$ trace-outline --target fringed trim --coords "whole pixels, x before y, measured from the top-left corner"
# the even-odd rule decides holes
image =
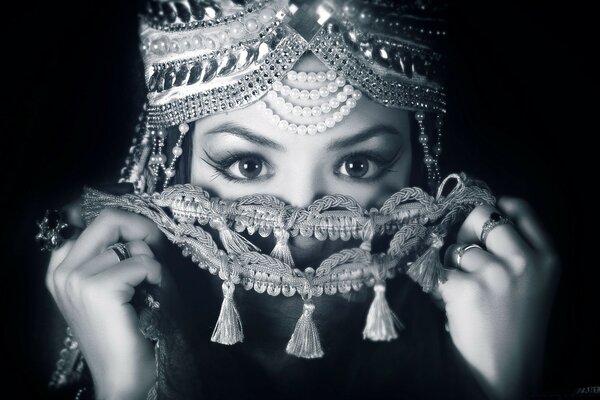
[[[259,251],[259,248],[247,239],[229,228],[222,218],[215,218],[210,221],[210,226],[218,230],[219,236],[221,242],[228,253],[241,254],[252,250]]]
[[[270,254],[273,257],[277,258],[290,266],[294,267],[294,261],[292,255],[288,246],[288,241],[290,236],[288,231],[282,228],[276,227],[273,232],[276,239],[276,244]]]
[[[287,345],[286,350],[287,353],[301,358],[313,359],[314,358],[320,358],[324,355],[320,342],[318,331],[312,316],[315,308],[314,304],[310,302],[305,302],[303,308],[303,312],[298,321],[291,338]]]
[[[440,260],[439,253],[440,248],[443,246],[444,242],[442,237],[436,234],[432,234],[430,247],[415,261],[410,265],[406,273],[412,279],[422,287],[423,291],[430,292],[435,289],[440,281],[444,282],[445,276],[443,266]]]
[[[240,316],[235,306],[233,295],[236,286],[231,281],[223,281],[222,288],[224,297],[219,316],[210,341],[226,345],[231,345],[243,341],[244,337]]]
[[[389,341],[397,338],[398,336],[396,329],[403,330],[404,326],[390,308],[385,296],[386,287],[384,283],[377,283],[374,287],[374,298],[368,313],[365,327],[363,331],[363,338],[375,341]]]

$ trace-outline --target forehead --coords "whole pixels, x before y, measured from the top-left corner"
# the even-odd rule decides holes
[[[396,130],[402,135],[408,137],[410,133],[409,111],[385,107],[363,96],[357,103],[356,107],[339,123],[322,133],[318,133],[313,136],[307,135],[299,135],[282,130],[274,124],[257,103],[252,104],[242,109],[210,116],[200,119],[196,124],[196,134],[201,136],[202,132],[206,132],[224,124],[233,123],[246,127],[256,133],[283,144],[296,144],[321,146],[337,139],[353,135],[378,126],[383,126]],[[312,54],[305,54],[295,65],[292,69],[298,72],[326,72],[329,68]],[[293,122],[303,123],[300,119]]]

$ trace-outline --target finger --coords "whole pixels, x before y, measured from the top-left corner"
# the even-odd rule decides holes
[[[525,200],[509,197],[501,197],[498,202],[498,207],[510,217],[511,217],[523,235],[531,244],[534,248],[544,253],[554,253],[554,247],[552,240],[529,204]]]
[[[62,274],[67,274],[74,268],[84,262],[99,254],[109,246],[120,241],[127,242],[141,240],[146,242],[151,245],[157,244],[160,237],[160,232],[155,224],[150,220],[142,216],[132,213],[115,209],[105,209],[90,225],[87,229],[85,229],[60,267]]]
[[[431,292],[436,298],[440,298],[444,304],[444,308],[449,302],[451,302],[453,298],[461,293],[466,284],[468,284],[471,280],[468,273],[455,269],[446,271],[446,280],[439,283],[435,289]]]
[[[158,261],[145,255],[140,255],[125,260],[108,268],[92,277],[90,277],[87,284],[83,286],[81,295],[90,296],[97,299],[108,294],[117,294],[117,297],[110,297],[118,301],[129,302],[132,298],[135,291],[135,287],[146,281],[152,284],[160,285],[162,280],[162,275],[161,266]]]
[[[484,268],[491,264],[501,264],[501,260],[493,254],[478,247],[472,247],[465,250],[459,260],[458,253],[460,249],[464,249],[467,245],[463,244],[451,244],[448,248],[445,254],[444,261],[444,266],[447,268],[455,268],[470,273],[475,273],[479,272]]]
[[[77,273],[82,277],[86,277],[95,275],[117,264],[122,264],[125,260],[121,261],[115,252],[115,251],[109,248],[91,260],[83,264],[72,272]],[[131,257],[142,256],[146,256],[154,259],[154,254],[148,245],[142,241],[131,241],[133,242],[124,243]]]
[[[52,251],[51,254],[49,263],[46,274],[45,281],[47,289],[48,289],[53,297],[55,297],[55,288],[54,281],[53,277],[56,269],[63,261],[66,257],[69,252],[72,248],[76,240],[67,240],[61,247]]]
[[[533,250],[519,234],[511,224],[502,224],[495,227],[488,233],[484,245],[488,251],[496,255],[508,265],[513,273],[519,275],[523,273],[525,266],[529,263],[526,261],[532,257]],[[481,233],[483,229],[483,226],[493,212],[498,212],[493,206],[483,205],[475,208],[469,215],[459,230],[457,237],[458,242],[465,243],[472,243],[480,242]]]

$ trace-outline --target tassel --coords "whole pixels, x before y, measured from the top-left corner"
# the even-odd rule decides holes
[[[279,227],[274,229],[274,235],[276,239],[276,244],[270,254],[273,257],[277,258],[290,266],[294,267],[294,261],[291,254],[290,250],[288,246],[289,234],[285,229]]]
[[[324,353],[322,350],[317,329],[312,317],[315,307],[313,303],[305,302],[303,308],[303,312],[297,323],[293,334],[287,345],[286,350],[287,353],[301,358],[307,358],[309,359],[322,357]]]
[[[211,338],[211,341],[226,345],[231,345],[243,341],[243,330],[239,314],[235,306],[233,295],[236,286],[231,281],[224,281],[222,287],[224,298],[216,325]]]
[[[430,292],[436,288],[439,281],[444,281],[445,274],[439,256],[439,251],[443,244],[443,240],[438,234],[432,234],[432,242],[429,248],[415,261],[411,264],[406,273],[416,282],[422,286],[423,291]]]
[[[398,337],[395,327],[396,325],[400,331],[405,328],[390,308],[385,296],[385,292],[386,288],[384,283],[377,283],[374,287],[375,296],[371,305],[368,313],[365,327],[363,331],[363,338],[375,341],[389,341]]]
[[[224,247],[228,253],[241,254],[252,250],[259,251],[259,248],[247,239],[246,238],[231,230],[221,218],[211,220],[210,226],[218,230],[220,240]]]

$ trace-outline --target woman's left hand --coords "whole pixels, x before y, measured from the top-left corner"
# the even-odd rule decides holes
[[[541,368],[546,327],[559,275],[559,267],[557,257],[549,236],[541,226],[528,204],[523,200],[505,197],[498,200],[498,208],[515,223],[496,226],[488,234],[482,249],[473,247],[465,251],[458,266],[448,272],[448,281],[439,285],[437,294],[444,301],[448,322],[448,329],[454,344],[471,368],[486,392],[496,399],[507,399],[520,398],[535,389]],[[492,213],[498,211],[491,206],[481,206],[474,209],[461,227],[457,237],[457,244],[451,245],[446,254],[453,255],[457,247],[480,242],[482,227]],[[456,257],[446,256],[446,267],[448,262],[456,264]]]

